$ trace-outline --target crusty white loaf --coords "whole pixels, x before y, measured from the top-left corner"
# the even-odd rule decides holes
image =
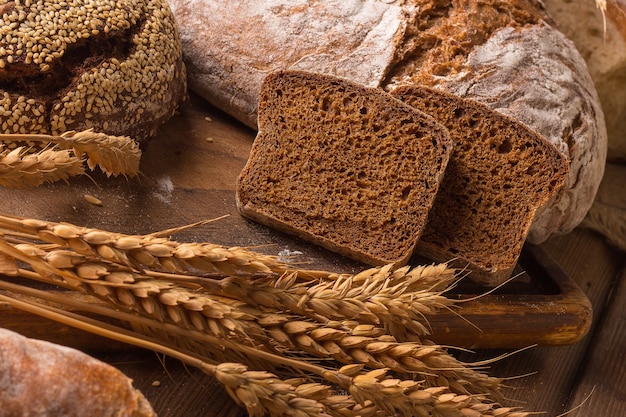
[[[76,350],[44,341],[28,338],[9,330],[0,328],[0,415],[7,416],[68,417],[73,416],[106,417],[152,417],[156,416],[151,406],[141,392],[134,388],[130,379],[117,369]]]
[[[584,62],[572,43],[553,27],[539,2],[532,0],[443,1],[429,0],[388,1],[378,0],[270,0],[261,2],[254,0],[170,0],[180,31],[191,88],[217,106],[251,126],[256,127],[258,95],[263,77],[274,69],[297,69],[338,75],[367,86],[378,86],[389,89],[399,85],[422,84],[478,100],[523,122],[546,137],[571,160],[570,174],[565,186],[536,217],[528,239],[537,243],[553,234],[568,232],[580,223],[590,206],[602,176],[606,151],[606,131],[596,92]]]

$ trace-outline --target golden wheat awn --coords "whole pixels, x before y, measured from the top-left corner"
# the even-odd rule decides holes
[[[90,311],[132,323],[134,337],[148,340],[176,357],[187,356],[193,358],[193,363],[223,383],[230,395],[252,415],[345,416],[526,416],[525,412],[501,407],[493,399],[499,397],[500,380],[486,375],[449,355],[446,350],[425,340],[399,342],[383,324],[407,304],[388,304],[389,300],[423,292],[436,301],[414,309],[415,317],[449,307],[448,302],[440,298],[444,289],[455,282],[454,273],[444,265],[409,269],[373,268],[354,275],[298,270],[260,254],[261,265],[253,252],[238,248],[245,256],[216,256],[219,262],[232,262],[234,266],[217,268],[209,262],[210,277],[205,276],[197,264],[192,268],[182,261],[169,274],[164,259],[177,259],[175,254],[184,244],[162,238],[160,234],[132,236],[67,224],[0,215],[0,266],[2,273],[62,285],[68,288],[97,296],[107,302],[109,308],[92,306]],[[209,245],[198,244],[183,252],[195,257]],[[290,373],[297,378],[281,379],[267,369]],[[239,276],[216,276],[222,269],[239,271]],[[141,262],[135,260],[132,251],[144,252]],[[23,291],[0,283],[2,287],[14,293]],[[252,265],[253,272],[242,272],[241,268]],[[156,261],[146,262],[147,253]],[[80,322],[89,321],[84,317],[74,318]],[[347,316],[330,311],[337,308]],[[280,293],[291,294],[282,299]],[[409,323],[410,316],[400,322]]]
[[[90,130],[80,132],[70,131],[58,136],[39,134],[0,134],[0,150],[4,144],[28,143],[42,145],[38,147],[32,146],[20,146],[15,149],[0,154],[0,185],[23,188],[28,187],[34,187],[44,183],[67,179],[72,176],[84,174],[83,161],[93,171],[97,165],[107,176],[115,175],[134,176],[138,174],[141,152],[137,143],[129,137],[112,136]]]

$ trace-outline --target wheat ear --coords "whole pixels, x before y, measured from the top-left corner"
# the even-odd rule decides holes
[[[0,134],[0,142],[35,142],[47,144],[54,144],[58,147],[65,149],[72,149],[75,157],[82,160],[83,154],[87,155],[87,165],[92,171],[97,165],[108,176],[115,175],[134,176],[138,174],[141,155],[141,151],[137,143],[132,138],[124,136],[116,136],[95,132],[90,129],[81,132],[72,131],[66,132],[61,135],[31,134]]]
[[[161,236],[161,232],[144,235],[130,235],[89,228],[80,227],[70,224],[23,218],[16,216],[0,215],[0,228],[4,228],[9,233],[18,232],[43,241],[70,248],[81,254],[97,256],[104,260],[110,261],[136,269],[150,269],[185,274],[190,272],[223,275],[265,273],[270,272],[283,272],[289,269],[289,265],[278,260],[275,256],[265,255],[239,247],[231,247],[208,243],[181,243]],[[178,229],[169,229],[170,234],[176,233]]]
[[[17,188],[25,188],[38,186],[47,183],[55,182],[60,180],[67,181],[69,177],[84,174],[83,161],[81,158],[74,155],[68,150],[60,149],[56,147],[52,147],[31,153],[25,147],[19,147],[10,151],[4,151],[0,152],[0,185],[3,186]]]
[[[19,244],[13,247],[3,243],[4,253],[29,264],[45,280],[98,296],[113,304],[162,321],[168,320],[181,327],[208,332],[212,335],[263,348],[277,353],[302,352],[321,359],[332,358],[340,363],[348,364],[361,363],[373,368],[387,368],[410,375],[419,374],[430,384],[441,385],[443,381],[457,393],[487,393],[499,399],[499,379],[487,376],[472,369],[449,354],[442,347],[414,342],[398,342],[381,328],[348,320],[320,323],[304,320],[293,314],[276,311],[265,311],[241,301],[201,292],[202,288],[189,284],[186,288],[168,281],[145,277],[141,274],[105,261],[89,260],[82,255],[66,250],[53,250],[48,252],[33,244]]]
[[[126,329],[116,328],[107,323],[98,323],[91,318],[82,317],[50,307],[0,294],[0,299],[24,310],[110,338],[157,351],[179,359],[202,370],[222,383],[231,397],[248,411],[251,416],[279,416],[290,415],[306,417],[390,417],[394,416],[485,417],[525,417],[530,414],[514,409],[501,407],[493,403],[484,402],[481,396],[458,395],[450,392],[446,387],[423,388],[419,382],[390,378],[384,370],[361,372],[360,366],[345,366],[337,370],[321,369],[317,371],[328,381],[346,390],[350,395],[337,395],[331,386],[310,382],[302,378],[280,379],[267,371],[251,371],[241,363],[227,363],[215,364],[201,357],[172,348],[144,335],[134,335]],[[0,286],[14,290],[17,286],[0,282]]]

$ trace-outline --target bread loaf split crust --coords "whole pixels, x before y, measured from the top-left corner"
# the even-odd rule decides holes
[[[281,71],[268,75],[261,90],[259,112],[259,130],[246,165],[237,182],[237,204],[243,215],[270,226],[292,233],[329,249],[369,264],[403,264],[407,262],[424,227],[452,149],[452,142],[448,132],[431,117],[407,105],[378,89],[367,88],[336,77],[297,71]]]
[[[382,0],[275,0],[260,2],[253,0],[169,0],[180,28],[191,88],[217,106],[251,126],[256,127],[256,112],[262,79],[268,72],[284,69],[299,69],[342,76],[361,84],[390,90],[400,85],[425,85],[463,97],[475,99],[526,124],[544,136],[570,160],[570,173],[565,185],[535,217],[528,239],[537,244],[552,235],[566,233],[578,225],[591,205],[603,174],[607,144],[606,127],[596,91],[584,61],[573,44],[554,27],[541,2],[534,0],[411,0],[390,2]]]
[[[186,75],[179,36],[172,13],[166,0],[76,0],[64,2],[50,1],[32,1],[23,2],[0,0],[0,133],[33,133],[56,134],[71,130],[93,129],[110,135],[129,136],[141,143],[154,136],[159,126],[169,119],[186,96]]]
[[[535,214],[564,184],[568,174],[568,163],[565,157],[544,138],[513,119],[492,110],[480,103],[428,88],[411,86],[398,88],[392,93],[396,97],[433,117],[450,131],[455,147],[429,217],[426,228],[416,248],[417,252],[436,261],[446,262],[452,259],[461,267],[468,266],[471,271],[470,279],[489,286],[496,286],[509,278],[517,262]]]
[[[142,394],[132,386],[132,381],[117,369],[76,350],[44,341],[28,338],[7,329],[0,329],[0,416],[26,416],[49,417],[72,416],[107,417],[113,416],[124,417],[156,417],[152,407]]]

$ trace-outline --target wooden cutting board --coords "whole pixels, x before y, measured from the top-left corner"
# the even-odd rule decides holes
[[[107,178],[99,173],[29,190],[1,189],[0,212],[55,221],[63,221],[125,233],[148,233],[227,215],[223,220],[187,230],[174,237],[182,241],[202,241],[234,246],[247,246],[268,254],[276,254],[285,250],[299,253],[298,261],[311,268],[353,273],[366,267],[315,246],[244,219],[237,212],[234,196],[236,178],[246,161],[256,133],[198,98],[193,95],[187,104],[160,132],[145,151],[142,160],[140,178]],[[591,322],[592,310],[587,297],[539,246],[526,246],[515,274],[515,279],[494,293],[485,294],[488,290],[464,281],[448,295],[459,300],[474,298],[459,304],[459,310],[444,312],[430,318],[434,341],[442,344],[471,348],[513,348],[533,345],[557,345],[577,342],[587,333]],[[20,312],[0,302],[0,325],[36,337],[88,350],[123,349],[127,347]],[[85,199],[84,195],[92,195],[104,202],[102,206],[93,205]],[[410,261],[414,265],[432,262],[416,257]]]

